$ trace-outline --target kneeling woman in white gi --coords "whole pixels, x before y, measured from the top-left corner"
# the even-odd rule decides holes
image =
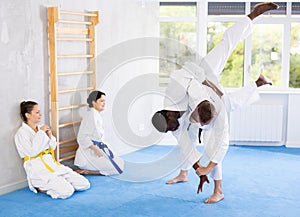
[[[119,157],[114,155],[107,145],[103,143],[103,136],[104,132],[102,118],[100,112],[104,110],[105,106],[105,93],[98,91],[94,91],[89,94],[87,101],[89,106],[90,110],[86,113],[81,123],[78,134],[77,139],[79,147],[76,153],[75,160],[74,164],[81,169],[76,171],[81,174],[91,174],[110,175],[119,174],[123,173],[124,163],[123,159]]]
[[[20,157],[24,159],[24,166],[27,176],[29,188],[36,193],[39,191],[44,192],[54,198],[60,198],[64,199],[72,196],[75,190],[79,191],[89,189],[90,185],[89,181],[83,176],[77,173],[70,168],[61,164],[54,159],[54,150],[57,144],[56,139],[52,134],[48,125],[38,125],[39,122],[42,115],[38,104],[32,101],[25,101],[20,104],[21,116],[23,120],[22,126],[19,128],[15,136],[15,143]]]

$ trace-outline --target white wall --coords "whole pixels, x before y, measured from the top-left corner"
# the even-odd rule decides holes
[[[0,182],[0,193],[6,190],[1,187],[9,187],[9,185],[15,185],[18,187],[26,184],[24,180],[25,174],[22,165],[22,161],[19,157],[16,150],[13,138],[16,131],[20,125],[19,110],[19,104],[21,100],[28,99],[32,99],[41,102],[41,110],[44,115],[44,119],[48,119],[47,109],[49,105],[47,100],[44,100],[48,94],[48,79],[45,79],[47,75],[47,57],[46,10],[41,4],[33,3],[35,1],[20,1],[22,0],[12,1],[6,0],[0,2],[1,14],[1,19],[0,28],[1,32],[0,51],[1,49],[0,57],[1,73],[0,73],[2,109],[1,110],[0,137],[2,141],[0,145],[1,150],[0,167],[5,175],[1,176]]]
[[[266,86],[259,88],[260,94],[260,99],[253,104],[248,107],[235,112],[230,113],[230,121],[233,121],[230,124],[230,144],[241,145],[268,146],[281,146],[285,143],[287,130],[286,126],[287,120],[287,114],[288,106],[287,101],[289,93],[277,92],[278,93],[269,91],[269,86]],[[262,109],[261,111],[258,109]]]
[[[19,103],[23,100],[31,99],[39,102],[43,116],[43,122],[49,123],[49,92],[47,32],[47,7],[52,6],[59,6],[62,10],[79,11],[100,11],[100,23],[97,27],[97,49],[99,54],[112,46],[130,39],[138,38],[144,36],[157,36],[158,31],[157,18],[158,8],[158,3],[154,1],[146,1],[144,5],[140,0],[118,0],[102,1],[94,0],[84,1],[78,0],[66,1],[42,0],[38,1],[34,0],[1,0],[0,5],[0,59],[1,71],[0,75],[1,89],[0,95],[2,103],[0,129],[0,134],[1,142],[0,147],[1,151],[0,156],[0,169],[4,175],[0,179],[0,195],[27,185],[25,178],[25,173],[22,165],[23,161],[19,157],[14,144],[14,135],[21,123],[19,116]],[[113,92],[121,83],[112,81],[115,86],[110,85],[105,91],[108,95],[108,102],[112,100],[110,92]],[[137,66],[130,66],[136,69],[133,73],[139,73],[144,68],[149,68],[145,64]],[[117,144],[116,149],[124,149],[120,152],[129,152]],[[108,127],[107,131],[112,132]],[[108,112],[111,108],[107,107]],[[107,137],[110,137],[109,132]]]
[[[287,133],[286,146],[289,147],[293,147],[300,148],[300,132],[299,128],[300,118],[299,112],[300,104],[300,93],[293,93],[295,94],[290,94],[288,98],[288,103],[287,122]]]

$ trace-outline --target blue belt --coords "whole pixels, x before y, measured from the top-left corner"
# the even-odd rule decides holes
[[[115,168],[118,172],[120,175],[123,172],[113,159],[114,157],[113,152],[109,149],[107,145],[102,142],[100,142],[92,140],[93,144],[100,148],[105,154],[109,159]]]

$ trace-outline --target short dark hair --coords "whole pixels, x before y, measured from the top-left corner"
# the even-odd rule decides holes
[[[199,117],[201,122],[205,123],[211,120],[213,117],[215,113],[215,107],[208,101],[203,101],[202,103],[201,101],[199,108],[198,106],[198,111]]]
[[[93,103],[93,101],[95,102],[100,98],[101,98],[102,95],[105,95],[105,93],[97,90],[96,91],[92,91],[89,95],[87,99],[87,104],[88,102],[89,107],[93,107],[92,101]]]
[[[167,110],[162,110],[157,112],[153,115],[152,119],[152,123],[155,128],[160,132],[167,132],[167,124],[168,118],[166,114],[167,112]]]
[[[32,111],[34,106],[37,105],[38,105],[38,103],[33,101],[24,101],[20,103],[20,115],[22,119],[26,124],[27,122],[28,121],[26,115],[24,114],[28,113],[31,114]]]

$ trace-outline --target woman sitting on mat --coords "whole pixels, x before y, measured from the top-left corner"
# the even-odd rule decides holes
[[[30,190],[36,193],[38,191],[43,192],[49,195],[53,198],[60,198],[64,199],[69,197],[73,194],[75,190],[79,191],[89,189],[90,185],[89,181],[83,176],[77,173],[70,168],[61,164],[54,159],[54,150],[57,144],[56,139],[52,134],[48,125],[39,125],[40,119],[42,115],[38,103],[31,101],[23,101],[20,105],[20,113],[23,121],[22,125],[18,130],[15,136],[15,143],[20,157],[24,159],[24,166],[27,176],[28,183]]]
[[[121,174],[123,170],[124,166],[124,160],[117,156],[114,156],[113,152],[109,149],[107,145],[103,143],[103,136],[104,132],[102,118],[100,113],[105,109],[105,93],[98,91],[93,91],[88,95],[87,102],[90,108],[84,117],[81,123],[78,134],[77,139],[79,147],[76,153],[75,160],[74,164],[81,169],[76,171],[81,174],[92,175],[108,175]]]

